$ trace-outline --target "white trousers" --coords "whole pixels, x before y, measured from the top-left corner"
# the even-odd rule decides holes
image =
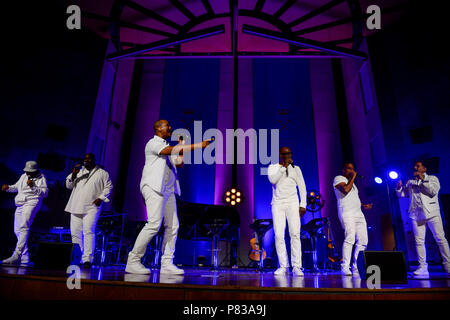
[[[82,253],[82,262],[93,262],[94,257],[95,243],[95,235],[96,225],[100,215],[100,207],[95,207],[88,210],[87,214],[71,214],[70,226],[72,239],[72,243],[75,243],[79,245]]]
[[[425,240],[426,232],[426,227],[429,227],[438,246],[443,260],[443,264],[450,266],[450,254],[449,245],[445,237],[442,220],[440,214],[429,219],[420,221],[412,220],[413,230],[415,238],[416,248],[417,253],[420,266],[427,267],[426,258]]]
[[[28,248],[27,244],[31,225],[34,219],[36,214],[39,210],[41,206],[41,202],[40,202],[30,204],[26,203],[23,205],[17,207],[15,212],[14,227],[14,232],[17,238],[17,242],[15,252],[20,253],[23,258],[29,258]]]
[[[142,190],[142,194],[145,200],[147,212],[147,222],[139,234],[133,248],[131,257],[137,261],[140,261],[144,254],[149,243],[152,239],[159,231],[162,222],[164,222],[165,231],[162,246],[163,255],[161,259],[161,266],[164,266],[172,264],[174,255],[175,247],[179,225],[177,214],[176,201],[174,193],[172,192],[165,194],[158,193],[149,187],[144,186]]]
[[[286,221],[287,219],[291,243],[291,266],[300,268],[302,267],[300,234],[301,222],[299,212],[299,202],[291,202],[293,203],[272,204],[272,210],[273,224],[275,236],[275,245],[280,267],[288,268],[289,266],[285,241],[285,235]]]
[[[356,267],[356,263],[359,253],[360,252],[365,250],[367,246],[368,242],[367,226],[365,218],[361,210],[356,209],[354,212],[341,212],[343,213],[338,215],[345,233],[345,237],[342,250],[343,261],[341,265],[343,268],[347,268],[350,266],[352,254],[353,247],[355,244],[355,248],[353,256],[353,267],[357,268]]]

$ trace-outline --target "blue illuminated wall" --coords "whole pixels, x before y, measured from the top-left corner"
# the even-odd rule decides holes
[[[292,150],[294,163],[300,166],[304,176],[307,190],[319,188],[315,135],[308,60],[304,59],[254,59],[254,125],[256,130],[265,128],[280,130],[280,147],[287,146]],[[271,200],[272,196],[271,185],[266,176],[260,174],[261,165],[257,164],[254,168],[255,217],[259,219],[271,217]],[[267,247],[269,251],[274,236],[270,232],[266,238]],[[301,221],[305,223],[311,219],[311,214],[307,213]]]
[[[185,60],[167,60],[164,75],[163,91],[161,101],[160,118],[169,120],[173,130],[177,128],[187,128],[194,139],[194,121],[202,121],[203,132],[210,128],[217,128],[217,115],[219,80],[219,59],[187,59]],[[181,189],[181,198],[186,201],[210,204],[214,204],[214,188],[215,166],[204,164],[189,164],[178,170]],[[192,163],[194,159],[193,153],[191,159]]]

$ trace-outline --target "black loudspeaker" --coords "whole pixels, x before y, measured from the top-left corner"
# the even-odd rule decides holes
[[[79,265],[81,258],[81,252],[80,248],[78,244],[69,243],[49,242],[40,242],[37,248],[35,260],[35,267],[41,269],[62,270],[66,270],[69,265]]]
[[[199,264],[206,266],[211,266],[211,240],[188,240],[178,239],[176,243],[176,248],[174,258],[174,264],[178,265],[189,266],[195,266]],[[221,262],[220,255],[219,256],[219,263]]]
[[[398,282],[407,282],[407,269],[405,260],[404,255],[402,251],[363,251],[359,253],[357,261],[358,270],[361,278],[362,279],[366,280],[366,272],[368,267],[372,265],[377,265],[380,269],[381,275],[381,281]]]

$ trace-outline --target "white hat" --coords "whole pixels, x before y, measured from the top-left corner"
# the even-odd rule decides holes
[[[38,167],[37,162],[33,161],[27,161],[26,164],[25,168],[23,170],[26,172],[34,172],[38,171]]]

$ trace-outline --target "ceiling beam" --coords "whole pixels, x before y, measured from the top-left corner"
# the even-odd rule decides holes
[[[289,25],[291,28],[296,26],[310,19],[323,13],[340,4],[346,1],[347,0],[332,0],[324,5],[312,11],[289,23]]]
[[[254,58],[321,58],[341,58],[335,55],[326,54],[322,52],[311,52],[299,53],[293,54],[285,52],[238,52],[239,59]],[[125,60],[132,59],[192,59],[219,58],[223,58],[232,59],[234,58],[232,54],[228,52],[202,53],[195,52],[197,53],[191,52],[193,53],[173,54],[169,55],[165,54],[156,54],[140,55],[129,57],[122,58]]]
[[[211,5],[208,0],[201,0],[204,7],[207,12],[207,14],[212,15],[214,15],[214,12]]]
[[[134,10],[139,12],[151,18],[160,22],[177,30],[181,30],[182,26],[158,14],[134,2],[130,0],[123,0],[123,4]]]
[[[125,57],[129,57],[134,56],[155,50],[159,50],[186,42],[195,40],[211,36],[222,33],[226,30],[224,25],[219,25],[217,26],[211,27],[199,30],[183,35],[177,35],[171,38],[161,40],[132,48],[118,52],[113,53],[108,55],[106,59],[110,61],[121,59]]]
[[[130,29],[137,30],[149,33],[170,37],[175,35],[176,34],[156,29],[143,26],[124,21],[119,21],[116,22],[122,27],[124,27]],[[83,12],[83,16],[89,19],[93,19],[101,21],[110,22],[115,22],[112,18],[104,16],[99,15],[94,13],[87,12]]]
[[[243,27],[243,32],[248,34],[280,41],[288,43],[297,46],[314,49],[331,54],[335,54],[339,56],[351,57],[360,60],[367,60],[367,55],[363,52],[351,49],[344,48],[322,42],[294,36],[292,35],[287,35],[280,32],[267,29],[244,24]]]
[[[276,18],[280,18],[282,14],[284,14],[290,7],[296,3],[296,0],[288,0],[272,15]]]
[[[308,28],[302,29],[295,31],[294,32],[295,35],[301,35],[306,34],[331,28],[337,26],[365,19],[369,16],[368,14],[364,14],[359,18],[349,17],[320,25],[313,26]]]
[[[185,6],[177,0],[169,0],[170,3],[175,7],[184,15],[189,19],[192,20],[196,18],[196,16]]]
[[[261,12],[265,3],[265,0],[258,0],[256,4],[255,3],[254,11]]]

